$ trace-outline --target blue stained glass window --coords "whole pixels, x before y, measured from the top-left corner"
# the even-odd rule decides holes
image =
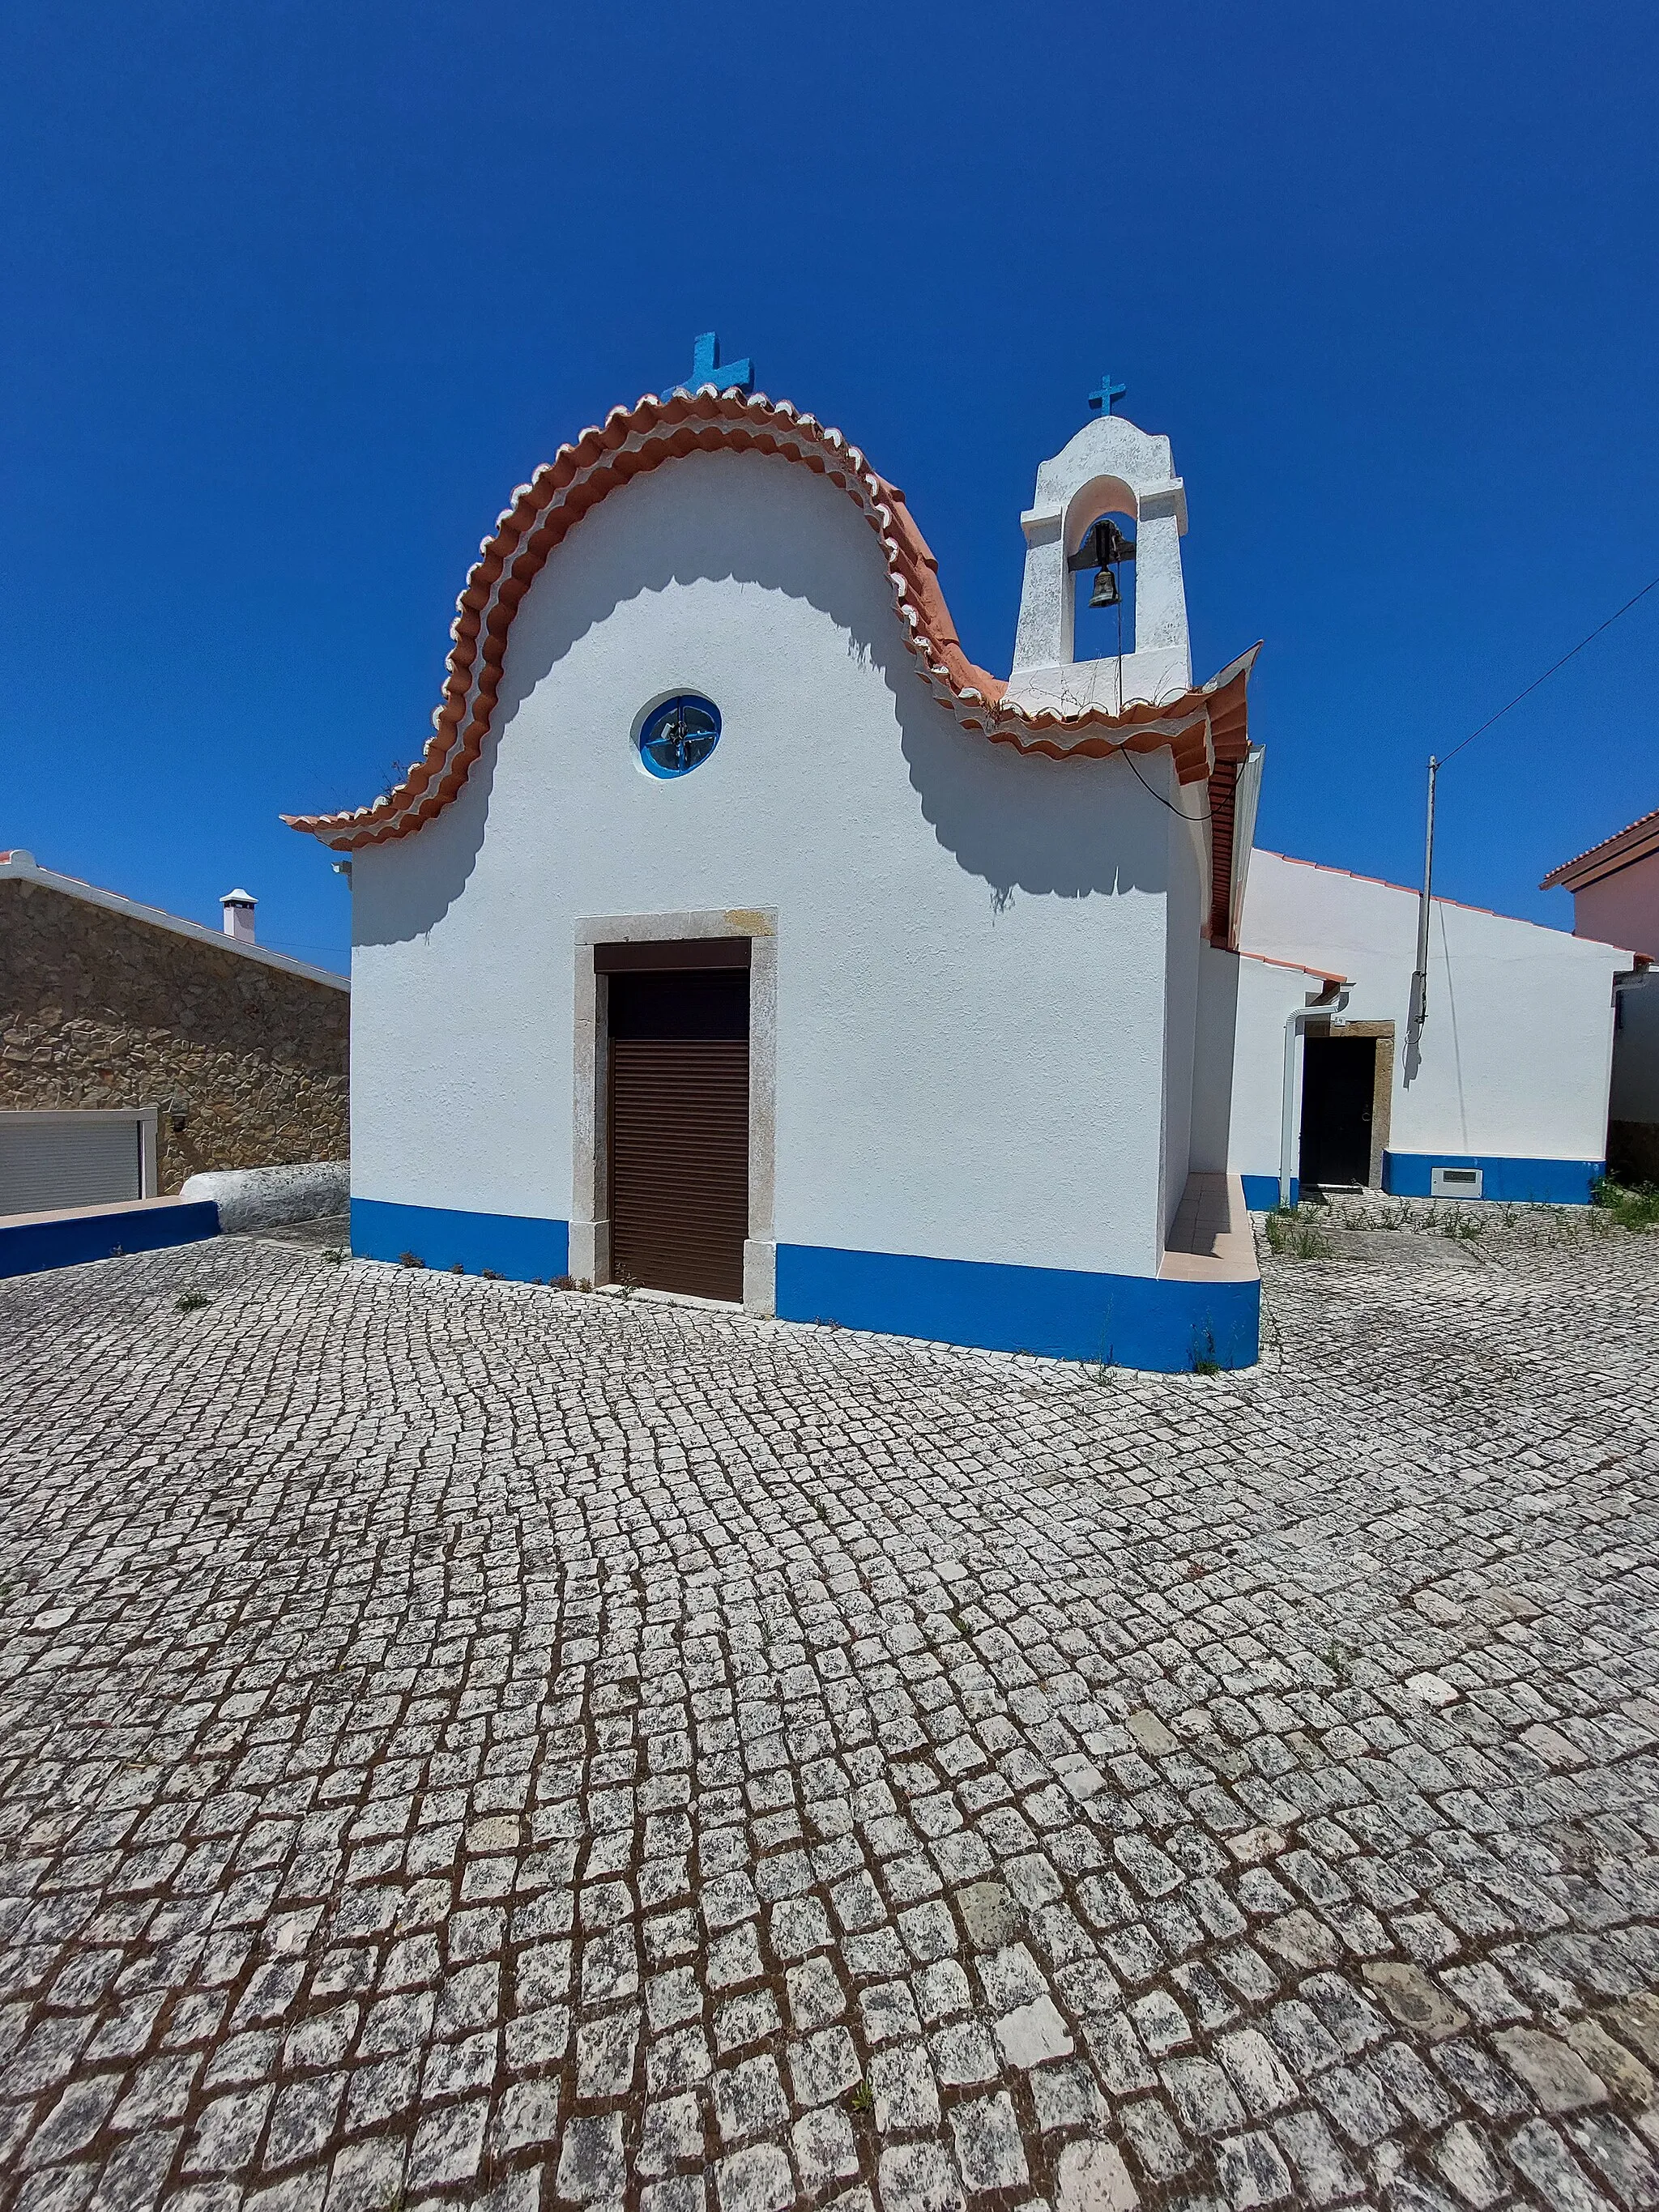
[[[678,777],[701,765],[716,748],[721,726],[718,708],[709,701],[697,695],[680,695],[661,702],[645,719],[638,740],[641,764],[650,775],[665,780]]]

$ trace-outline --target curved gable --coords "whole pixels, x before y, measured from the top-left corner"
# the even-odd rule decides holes
[[[460,791],[491,727],[513,619],[551,551],[609,492],[659,465],[698,452],[760,452],[805,466],[840,489],[865,517],[884,562],[904,636],[921,678],[962,724],[994,742],[1060,757],[1170,749],[1183,784],[1220,780],[1229,803],[1210,808],[1217,893],[1231,881],[1231,787],[1246,752],[1246,685],[1255,648],[1206,684],[1164,702],[1131,704],[1118,715],[1097,708],[1025,708],[1009,696],[1007,684],[967,659],[938,582],[936,562],[898,492],[839,434],[786,403],[708,386],[614,410],[520,486],[482,549],[457,605],[445,682],[430,739],[403,781],[369,806],[337,813],[286,816],[287,823],[341,852],[409,836],[447,807]]]

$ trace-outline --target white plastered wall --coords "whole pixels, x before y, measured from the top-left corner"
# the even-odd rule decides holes
[[[1199,819],[1188,810],[1204,807],[1202,790],[1176,793],[1177,811],[1166,817],[1173,894],[1168,902],[1165,956],[1164,1125],[1161,1186],[1163,1224],[1166,1234],[1180,1206],[1191,1168],[1198,1054],[1201,957],[1208,951],[1195,921],[1208,904],[1208,862]]]
[[[1388,1148],[1395,1153],[1595,1161],[1604,1156],[1613,1030],[1613,976],[1632,964],[1629,953],[1521,921],[1436,899],[1432,905],[1426,1023],[1417,1070],[1408,1069],[1407,1023],[1419,899],[1412,890],[1256,849],[1250,860],[1241,939],[1248,951],[1345,975],[1352,984],[1342,1019],[1395,1022],[1398,1043]],[[1249,961],[1240,968],[1240,1072],[1275,1098],[1271,1162],[1239,1156],[1240,1099],[1235,1089],[1233,1165],[1243,1171],[1277,1173],[1284,1024],[1266,982],[1246,980]]]
[[[1121,762],[1027,758],[964,730],[930,696],[902,643],[879,547],[852,502],[802,468],[770,457],[714,454],[669,463],[605,500],[554,552],[515,617],[494,733],[459,799],[420,833],[354,856],[354,1194],[392,1201],[555,1218],[571,1217],[574,942],[607,915],[767,908],[777,913],[775,1235],[780,1242],[1150,1275],[1161,1252],[1160,1161],[1170,1143],[1164,1099],[1170,817]],[[644,704],[677,689],[706,692],[722,711],[722,741],[705,766],[672,783],[643,774],[629,739]],[[1162,799],[1176,797],[1167,756],[1139,763]]]
[[[1278,1178],[1280,1163],[1285,1034],[1289,1015],[1305,1009],[1322,987],[1321,978],[1298,969],[1204,946],[1200,967],[1199,1054],[1194,1085],[1193,1169]]]

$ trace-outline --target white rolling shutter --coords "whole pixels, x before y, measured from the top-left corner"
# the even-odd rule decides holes
[[[143,1110],[128,1112],[100,1111],[50,1113],[0,1111],[0,1217],[134,1200],[143,1196]]]

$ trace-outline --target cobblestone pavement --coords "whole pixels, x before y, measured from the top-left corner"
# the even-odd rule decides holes
[[[1358,1255],[1268,1266],[1279,1350],[1250,1375],[1152,1378],[327,1260],[296,1245],[234,1240],[0,1285],[0,2192],[18,2206],[376,2212],[456,2203],[672,2212],[934,2212],[1372,2203],[1420,2212],[1521,2203],[1572,2212],[1659,2201],[1659,1737],[1657,1237],[1550,1236],[1525,1223],[1438,1267],[1424,1237],[1368,1236]]]

